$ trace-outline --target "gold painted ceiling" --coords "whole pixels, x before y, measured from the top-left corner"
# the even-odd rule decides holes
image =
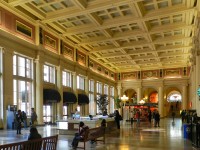
[[[39,22],[51,30],[57,33],[64,39],[71,42],[74,46],[83,51],[91,58],[112,71],[119,72],[124,72],[148,70],[185,67],[190,66],[191,51],[196,30],[199,5],[199,0],[0,0],[0,6],[11,10],[35,24]]]

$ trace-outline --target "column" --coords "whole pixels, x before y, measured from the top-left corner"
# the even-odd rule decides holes
[[[122,96],[121,93],[121,89],[122,89],[121,85],[118,85],[117,88],[117,94],[119,98]]]
[[[107,109],[107,113],[110,114],[110,111],[111,99],[110,100],[111,94],[110,92],[111,88],[110,90],[111,86],[109,84],[108,87],[108,101],[109,101]]]
[[[3,83],[4,87],[3,94],[4,95],[3,100],[4,98],[3,104],[2,102],[3,107],[1,107],[3,114],[0,114],[0,119],[3,119],[3,125],[6,130],[7,126],[7,116],[6,118],[7,112],[6,112],[8,105],[13,105],[13,74],[13,52],[12,50],[4,49],[3,52]]]
[[[97,91],[96,87],[97,89],[96,83],[97,83],[95,79],[94,82],[94,112],[96,116],[97,110],[97,104],[96,99],[97,95]]]
[[[137,102],[139,105],[139,103],[141,99],[141,87],[138,87],[137,90]]]
[[[159,107],[158,105],[159,109],[160,117],[164,117],[164,100],[163,91],[163,87],[161,87],[163,86],[159,87],[159,91],[158,95],[159,93],[158,97],[159,95],[159,101],[158,103]]]
[[[85,92],[88,97],[89,97],[89,82],[88,77],[85,77]],[[83,115],[89,115],[89,104],[85,104],[84,106],[85,110],[84,112],[85,114]]]
[[[118,85],[117,88],[117,94],[119,98],[120,99],[121,99],[122,93],[121,94],[122,89],[121,85]],[[123,103],[121,109],[119,109],[119,113],[122,114],[123,112]]]
[[[52,103],[52,111],[51,109],[52,113],[52,123],[55,123],[56,121],[57,107],[57,103]]]
[[[35,94],[36,92],[36,97],[35,97],[36,99],[32,105],[32,107],[34,107],[38,117],[37,120],[38,118],[38,124],[43,124],[43,68],[44,62],[43,64],[42,58],[43,54],[38,54],[36,61],[35,59],[35,64],[36,68],[35,66],[36,70],[35,68],[36,72],[35,74],[36,80],[35,86],[36,91]]]
[[[85,77],[85,92],[88,96],[89,92],[89,82],[88,77]]]
[[[59,120],[63,118],[63,92],[62,77],[62,67],[60,66],[58,67],[57,68],[57,87],[59,94],[60,92],[61,97],[61,101],[59,103],[58,102],[56,106],[57,108],[57,113],[56,111],[57,117],[56,119]]]
[[[182,109],[185,110],[186,109],[187,111],[188,107],[186,106],[188,106],[187,102],[188,104],[187,99],[188,101],[187,94],[187,86],[185,85],[183,85],[182,90]]]
[[[74,94],[76,95],[78,101],[77,85],[77,79],[76,72],[72,72],[72,86]],[[73,104],[71,109],[74,111],[77,106],[77,104],[73,105],[75,104]]]
[[[102,81],[102,95],[104,95],[104,87],[105,85]]]
[[[200,82],[200,54],[198,53],[197,52],[196,61],[196,66],[195,64],[194,68],[196,72],[195,73],[196,79],[195,77],[196,81],[197,82],[193,82],[196,83],[195,88],[195,92],[194,90],[195,96],[195,102],[196,103],[192,104],[194,109],[198,110],[197,111],[197,114],[199,117],[200,113],[200,108],[199,110],[200,105],[199,96],[197,94],[197,89],[199,88]]]

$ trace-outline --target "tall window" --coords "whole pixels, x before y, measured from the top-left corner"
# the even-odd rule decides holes
[[[85,90],[85,78],[82,76],[77,76],[77,89]]]
[[[97,82],[96,85],[96,90],[98,94],[102,94],[102,83],[101,82]]]
[[[66,120],[67,118],[67,111],[68,107],[67,106],[63,106],[63,119]]]
[[[89,101],[90,99],[89,108],[89,112],[91,115],[95,115],[95,106],[94,102],[95,104],[94,99],[94,80],[89,80]]]
[[[104,87],[104,94],[107,95],[108,95],[108,90],[109,92],[108,87],[108,85],[105,84]]]
[[[96,100],[102,93],[102,83],[97,81],[96,86],[97,95],[96,96]],[[99,108],[97,104],[97,115],[99,112]]]
[[[114,87],[111,86],[110,89],[110,113],[113,113],[114,111]]]
[[[89,80],[89,92],[94,92],[94,80]]]
[[[52,106],[46,105],[44,106],[43,107],[43,119],[44,123],[51,123],[52,121],[52,114],[51,109],[52,111]]]
[[[71,72],[65,71],[63,71],[62,74],[62,80],[63,86],[71,87],[72,83],[72,79]]]
[[[44,81],[47,82],[51,83],[55,83],[55,67],[53,66],[48,65],[44,65],[44,71],[43,69],[44,73]]]
[[[16,54],[16,55],[13,56],[13,73],[14,77],[13,82],[14,88],[13,86],[14,92],[14,105],[17,105],[19,110],[20,109],[25,112],[29,115],[30,115],[32,103],[33,91],[32,85],[33,87],[33,81],[32,76],[33,72],[32,67],[33,69],[33,63],[32,59],[27,58]]]
[[[3,118],[3,98],[2,100],[3,93],[2,95],[3,91],[1,90],[3,90],[2,85],[2,80],[3,82],[2,76],[3,72],[2,68],[3,60],[2,53],[2,49],[0,46],[0,118]]]

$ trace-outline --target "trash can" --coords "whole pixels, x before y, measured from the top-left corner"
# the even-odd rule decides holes
[[[198,124],[193,123],[192,126],[192,145],[197,148],[199,148],[200,146],[200,124],[196,123]]]
[[[183,130],[184,138],[186,139],[190,139],[191,141],[191,132],[192,134],[191,128],[191,124],[183,124]]]

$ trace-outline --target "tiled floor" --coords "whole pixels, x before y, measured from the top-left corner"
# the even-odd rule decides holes
[[[172,125],[172,120],[168,118],[164,118],[166,119],[161,119],[160,128],[151,126],[147,123],[141,122],[140,127],[136,127],[135,123],[133,127],[131,127],[130,123],[124,122],[121,125],[121,129],[106,136],[106,145],[100,142],[96,144],[91,144],[88,141],[86,145],[86,150],[194,150],[190,141],[183,138],[182,124],[180,119],[175,119],[175,125]],[[20,141],[27,140],[28,135],[30,130],[22,130],[22,135],[16,135],[16,131],[12,130],[0,130],[0,144]],[[66,150],[71,149],[69,146],[73,138],[73,135],[59,135],[58,146],[57,150]],[[43,127],[38,127],[38,131],[43,137],[53,135],[58,133],[56,127],[48,126]],[[78,143],[81,145],[82,143]]]

